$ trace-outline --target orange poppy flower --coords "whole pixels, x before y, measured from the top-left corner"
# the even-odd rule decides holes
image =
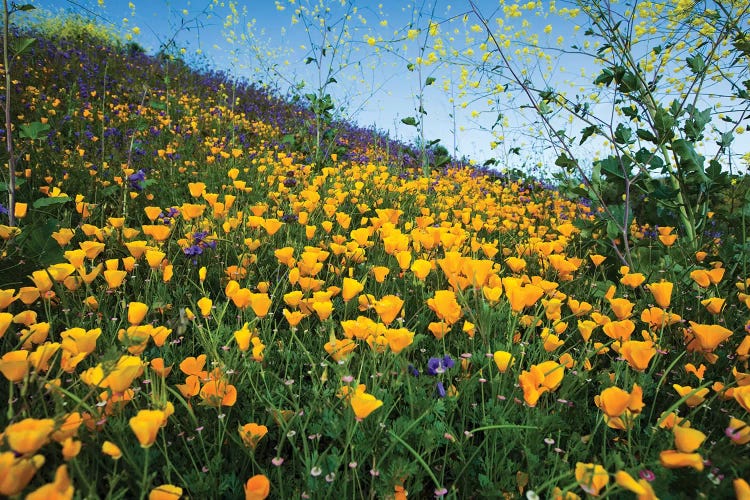
[[[23,380],[29,370],[30,365],[28,360],[29,352],[26,350],[17,350],[5,353],[0,359],[0,372],[11,382],[17,382]]]
[[[165,253],[155,249],[147,249],[145,253],[146,259],[149,266],[152,270],[158,269],[161,265],[166,255]]]
[[[204,353],[196,357],[187,357],[180,363],[179,367],[181,371],[187,375],[205,376],[205,372],[203,370],[206,363],[207,356]]]
[[[597,267],[606,260],[606,257],[598,254],[590,254],[589,257],[594,265],[596,267]]]
[[[37,455],[27,458],[16,458],[14,451],[8,451],[0,454],[0,495],[10,496],[14,496],[20,493],[27,485],[31,480],[37,471],[41,468],[45,461],[44,455]]]
[[[127,314],[128,322],[132,325],[139,325],[144,319],[147,313],[149,308],[146,304],[139,302],[130,302],[128,305],[128,310]],[[106,276],[106,270],[105,273]]]
[[[689,427],[675,426],[673,429],[675,448],[682,453],[694,453],[706,439],[706,435],[701,431]]]
[[[136,416],[132,417],[129,421],[129,425],[139,442],[142,448],[149,448],[155,442],[159,429],[164,425],[166,418],[165,412],[160,410],[140,410]]]
[[[543,393],[556,390],[559,386],[562,380],[564,373],[564,367],[555,361],[547,361],[536,365],[532,365],[528,371],[524,370],[519,376],[519,383],[524,393],[524,399],[527,404],[532,407],[536,406],[538,399]]]
[[[636,481],[631,475],[624,471],[618,471],[615,475],[616,483],[621,487],[630,491],[631,492],[636,494],[639,500],[654,500],[657,498],[649,482],[644,479],[639,479]]]
[[[158,357],[160,358],[155,358],[151,360],[149,364],[152,371],[160,377],[165,378],[169,375],[172,369],[172,366],[165,366],[164,358]]]
[[[350,403],[357,419],[363,419],[370,415],[374,411],[378,408],[383,405],[383,401],[379,400],[373,395],[366,393],[366,387],[364,384],[360,384],[350,399]]]
[[[494,351],[493,358],[495,363],[501,373],[505,373],[508,369],[513,364],[515,360],[511,353],[506,351]]]
[[[631,335],[635,329],[635,323],[630,320],[627,319],[619,321],[611,321],[603,325],[602,329],[607,336],[615,340],[622,342],[629,340]]]
[[[265,230],[269,236],[272,236],[282,227],[283,223],[277,219],[273,218],[268,219],[264,219],[262,226]]]
[[[540,336],[543,342],[543,347],[546,352],[551,352],[562,346],[564,343],[564,341],[550,331],[549,328],[544,328],[540,334]]]
[[[301,320],[305,318],[305,314],[300,311],[290,311],[285,308],[282,311],[282,313],[291,327],[296,327],[301,321]]]
[[[343,279],[342,292],[342,297],[345,302],[347,302],[355,297],[364,290],[364,285],[360,282],[351,278],[346,277]]]
[[[200,380],[198,376],[194,375],[190,375],[186,377],[185,384],[176,384],[176,386],[180,392],[185,398],[189,398],[198,395],[200,391]]]
[[[253,293],[250,297],[250,306],[253,310],[256,316],[261,318],[265,317],[268,313],[272,304],[272,300],[267,293]]]
[[[734,388],[733,392],[733,396],[737,403],[745,409],[745,411],[750,412],[750,385],[743,386]]]
[[[48,483],[38,488],[26,496],[26,500],[39,500],[72,498],[74,493],[74,488],[69,477],[66,465],[61,465],[57,468],[53,483]],[[78,449],[80,450],[81,441],[78,441]],[[65,447],[62,452],[65,453]]]
[[[613,298],[609,300],[611,308],[617,319],[622,320],[627,318],[631,316],[634,305],[635,304],[624,298]]]
[[[223,380],[209,380],[201,389],[199,395],[207,405],[216,407],[223,406],[232,406],[235,404],[237,397],[237,392],[236,387]]]
[[[698,471],[702,471],[704,467],[703,459],[699,453],[682,453],[676,450],[665,450],[660,453],[660,462],[663,467],[670,468],[674,468],[691,467]]]
[[[50,367],[49,363],[54,354],[60,349],[60,344],[56,342],[54,343],[47,342],[39,346],[38,346],[36,350],[30,353],[28,358],[30,366],[39,371],[46,372]]]
[[[83,353],[88,354],[92,353],[96,347],[96,343],[102,332],[101,328],[86,330],[75,326],[60,333],[62,349],[75,354]]]
[[[69,244],[72,239],[75,235],[75,231],[70,228],[62,228],[58,231],[54,231],[51,235],[59,245],[59,246],[63,247]]]
[[[605,469],[600,465],[591,463],[587,463],[577,462],[575,470],[575,477],[580,487],[587,493],[594,496],[598,495],[601,489],[605,487],[609,482],[609,475]]]
[[[163,242],[170,236],[171,232],[171,227],[167,225],[161,224],[159,225],[142,225],[142,230],[145,235],[149,236],[158,242]]]
[[[633,369],[637,371],[644,371],[648,366],[651,360],[656,354],[656,349],[653,342],[649,341],[637,341],[629,340],[624,342],[623,342],[619,349],[620,356],[624,358]]]
[[[283,247],[274,251],[275,256],[280,263],[287,266],[291,268],[295,265],[294,253],[295,249],[292,247]]]
[[[207,297],[203,297],[197,301],[197,305],[199,310],[204,318],[210,317],[213,305],[213,301]]]
[[[432,268],[432,264],[428,261],[423,259],[417,259],[411,264],[410,269],[418,279],[423,281],[427,276],[430,272]]]
[[[627,392],[617,387],[610,387],[604,390],[598,395],[594,399],[596,406],[602,410],[605,415],[605,421],[610,428],[622,430],[630,429],[636,416],[640,414],[645,405],[642,400],[642,389],[635,383],[630,393]]]
[[[333,337],[324,346],[324,348],[329,355],[337,362],[338,362],[346,358],[358,345],[352,340],[348,338],[339,340]]]
[[[9,447],[15,452],[21,455],[27,455],[35,452],[48,442],[50,441],[50,437],[55,428],[55,423],[54,419],[41,419],[27,418],[18,422],[10,424],[4,429],[4,438]]]
[[[201,197],[204,193],[206,189],[206,184],[202,182],[192,182],[188,184],[188,188],[192,197],[197,198]]]
[[[660,281],[662,282],[648,284],[646,286],[652,294],[657,305],[661,308],[667,309],[671,302],[671,297],[673,290],[673,283],[666,281]]]
[[[710,313],[715,315],[720,313],[723,308],[725,303],[725,299],[721,298],[713,297],[701,301],[701,303],[706,309]]]
[[[270,482],[266,476],[261,474],[262,475],[256,475],[247,480],[244,486],[245,500],[263,500],[267,498],[270,493]]]
[[[239,427],[239,434],[245,446],[255,449],[258,443],[268,432],[268,428],[264,425],[260,425],[256,423],[249,423]]]
[[[384,325],[389,325],[397,316],[401,310],[404,302],[400,297],[393,295],[387,295],[375,302],[374,307]]]
[[[505,262],[511,270],[512,272],[517,274],[521,272],[525,269],[527,264],[523,258],[512,256],[505,258]]]
[[[514,312],[521,312],[524,308],[534,306],[540,298],[544,295],[545,291],[542,287],[533,284],[520,286],[507,286],[504,279],[503,284],[505,285],[506,295]]]
[[[443,321],[437,322],[432,322],[428,324],[428,330],[434,335],[436,339],[440,340],[451,330],[450,325]]]
[[[95,259],[105,248],[104,243],[97,242],[93,241],[85,241],[78,244],[88,259]]]
[[[456,323],[462,317],[462,307],[457,303],[455,292],[448,290],[437,290],[433,298],[427,299],[426,303],[431,310],[436,313],[438,317],[449,325]]]
[[[386,276],[390,273],[390,269],[384,266],[376,266],[372,268],[373,275],[374,273],[375,278],[378,283],[383,283]]]
[[[691,408],[703,403],[705,401],[705,397],[709,392],[709,388],[695,389],[689,386],[682,386],[677,384],[673,384],[673,387],[678,394],[685,399],[685,404]]]
[[[631,288],[636,288],[642,284],[645,280],[645,276],[641,273],[626,273],[620,280],[621,283]]]
[[[698,344],[699,350],[706,352],[712,352],[720,344],[731,336],[733,332],[719,325],[710,325],[700,324],[690,321],[690,328],[686,333],[686,339],[690,332]]]
[[[148,500],[178,500],[182,498],[183,490],[181,487],[170,484],[163,484],[152,489],[149,493]]]
[[[690,274],[690,278],[703,288],[706,288],[712,284],[718,284],[723,278],[725,272],[725,268],[718,267],[710,270],[700,269],[693,270]]]
[[[398,354],[405,348],[412,344],[415,333],[405,328],[400,328],[396,329],[386,329],[385,334],[385,338],[392,353]]]

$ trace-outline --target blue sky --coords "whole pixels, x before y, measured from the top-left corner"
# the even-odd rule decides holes
[[[176,49],[184,51],[186,59],[202,58],[214,67],[256,81],[269,82],[284,94],[292,85],[304,83],[298,93],[314,92],[331,76],[336,80],[325,88],[345,117],[365,127],[373,126],[405,141],[415,140],[418,130],[401,122],[413,116],[424,124],[424,139],[437,140],[457,156],[466,156],[479,162],[495,157],[504,165],[523,167],[538,174],[550,172],[556,155],[538,129],[526,125],[537,117],[522,94],[497,93],[489,101],[490,91],[509,81],[489,69],[499,64],[495,58],[482,63],[485,37],[478,18],[470,12],[469,0],[359,1],[349,13],[345,51],[332,59],[330,48],[324,59],[310,47],[320,46],[324,34],[336,40],[346,11],[339,0],[324,0],[331,12],[325,16],[332,30],[305,29],[304,19],[313,20],[315,15],[295,15],[296,8],[314,9],[316,0],[132,0],[28,0],[38,7],[55,13],[61,10],[93,16],[154,52],[174,36]],[[537,87],[553,86],[576,94],[590,92],[592,80],[600,70],[589,58],[561,50],[584,43],[583,30],[575,30],[580,18],[548,14],[532,1],[517,1],[519,18],[496,0],[474,0],[497,34],[526,33],[514,39],[507,53],[523,66]],[[408,64],[444,49],[450,62],[419,65],[409,72]],[[591,140],[578,155],[588,163],[605,149]],[[535,47],[525,43],[532,34],[537,36],[535,44],[545,49],[548,59],[535,55]],[[560,122],[570,136],[579,135],[583,124]],[[558,0],[556,10],[575,6],[573,2]],[[611,103],[601,108],[606,114],[612,113]],[[737,140],[734,145],[741,149],[745,141]],[[520,156],[511,153],[513,147],[523,152]],[[324,64],[333,61],[332,73]]]
[[[374,126],[404,140],[414,140],[418,130],[400,122],[404,118],[418,115],[419,102],[417,95],[423,91],[425,140],[439,139],[451,151],[482,161],[497,153],[490,151],[491,136],[476,125],[481,122],[488,128],[496,119],[497,113],[488,109],[486,104],[469,97],[458,99],[459,90],[455,86],[461,69],[455,67],[425,67],[421,75],[407,70],[408,61],[419,54],[420,45],[428,38],[426,30],[430,17],[440,25],[441,35],[453,35],[455,47],[463,49],[466,35],[478,20],[470,15],[465,22],[461,14],[470,12],[468,2],[408,2],[389,0],[380,2],[358,2],[358,9],[349,22],[353,48],[348,69],[334,75],[337,82],[328,88],[336,104],[346,104],[345,114],[362,126]],[[233,25],[226,26],[227,15],[231,14],[229,2],[160,0],[141,1],[106,0],[102,6],[97,0],[32,0],[38,8],[57,12],[61,10],[89,15],[93,13],[102,21],[130,36],[152,53],[176,33],[176,45],[185,49],[186,57],[195,57],[198,52],[217,68],[247,77],[275,81],[284,92],[288,86],[281,77],[258,72],[258,60],[249,48],[252,44],[238,40],[250,21],[254,40],[273,56],[263,58],[266,63],[276,62],[281,73],[290,81],[308,83],[303,92],[315,91],[318,77],[314,64],[305,64],[311,44],[302,23],[292,24],[294,6],[283,0],[283,11],[272,0],[238,1]],[[484,0],[476,2],[483,13],[490,17],[497,10],[497,1]],[[337,1],[327,1],[332,8],[331,21],[337,21],[344,13]],[[424,28],[413,40],[407,38],[408,28]],[[431,77],[436,79],[430,87],[419,87]],[[378,40],[375,46],[367,45],[370,36]],[[235,41],[230,44],[227,34],[233,30]],[[379,56],[372,57],[373,48],[378,48]],[[396,38],[403,41],[388,44]],[[449,89],[446,78],[453,82]]]

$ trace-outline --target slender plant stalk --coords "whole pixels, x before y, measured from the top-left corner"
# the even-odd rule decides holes
[[[7,0],[3,0],[3,28],[4,32],[3,41],[3,61],[5,76],[5,101],[4,105],[5,115],[6,143],[6,148],[8,155],[8,171],[9,175],[8,188],[8,206],[9,226],[14,227],[16,223],[15,218],[15,193],[16,183],[15,176],[16,170],[13,145],[12,133],[11,110],[11,79],[9,53],[9,35],[10,13]]]

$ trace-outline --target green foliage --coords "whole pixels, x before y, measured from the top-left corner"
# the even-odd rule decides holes
[[[503,174],[447,165],[450,152],[437,140],[419,140],[410,164],[428,168],[393,169],[381,144],[354,142],[355,134],[342,136],[348,158],[325,166],[315,163],[310,131],[316,115],[339,135],[348,129],[335,121],[335,101],[327,91],[302,94],[313,115],[300,119],[298,109],[242,86],[197,74],[171,56],[126,58],[136,49],[103,50],[67,40],[92,63],[49,57],[23,83],[19,102],[29,102],[17,151],[24,164],[15,191],[28,210],[16,231],[0,225],[1,356],[21,352],[23,361],[2,359],[2,466],[19,459],[17,436],[10,424],[53,417],[57,432],[68,415],[77,411],[83,420],[66,442],[58,433],[43,435],[36,450],[46,463],[15,495],[23,495],[53,480],[59,467],[65,467],[78,497],[142,497],[161,484],[179,485],[190,498],[235,497],[252,476],[264,474],[277,498],[388,497],[407,489],[411,497],[552,497],[568,491],[585,496],[586,481],[576,477],[576,463],[601,465],[609,484],[599,492],[606,498],[627,494],[614,473],[653,474],[655,494],[727,497],[750,463],[746,450],[726,432],[729,414],[747,419],[745,404],[722,389],[737,390],[744,381],[747,359],[749,180],[723,168],[724,153],[712,158],[700,146],[716,123],[707,106],[676,101],[647,103],[638,71],[621,61],[608,66],[601,82],[620,94],[623,122],[587,124],[576,139],[560,128],[551,133],[565,145],[556,163],[569,173],[558,186],[543,185],[516,168]],[[675,409],[709,439],[695,452],[712,465],[703,471],[671,467],[659,457],[676,446],[674,431],[661,426]],[[700,216],[700,246],[680,232],[672,242],[657,232],[688,208]],[[86,90],[51,85],[62,70],[84,75],[88,67],[107,67],[107,75]],[[628,356],[625,336],[609,333],[606,325],[628,319],[634,327],[626,336],[653,351],[644,369]],[[588,173],[570,145],[604,138],[612,143],[614,152],[594,161]],[[628,394],[629,414],[613,415],[600,398],[614,387]],[[147,443],[137,429],[142,410],[163,411]],[[698,327],[728,329],[729,337],[706,348],[696,335]],[[381,406],[361,417],[353,402],[359,386]],[[559,113],[560,95],[546,90],[537,110],[545,117]],[[24,57],[41,59],[57,47],[40,36]],[[401,328],[415,336],[401,351],[387,337]],[[268,432],[250,443],[240,430],[251,422]],[[673,283],[668,305],[647,285]],[[675,323],[652,320],[656,301]],[[344,356],[330,345],[347,339],[356,347]],[[102,453],[107,440],[123,451],[117,459]],[[493,357],[500,350],[513,356],[504,369]],[[411,125],[423,124],[426,114],[421,102]],[[717,311],[700,302],[708,299],[727,299]],[[578,322],[597,320],[587,338]],[[343,325],[358,319],[364,326],[354,334]],[[78,329],[99,334],[90,347]],[[699,388],[710,388],[702,402],[691,403]],[[256,116],[233,104],[255,102]],[[118,371],[118,362],[135,357],[129,370]],[[134,72],[144,78],[135,86],[124,83]],[[56,350],[46,367],[41,358],[47,348]],[[732,135],[722,135],[720,148],[730,148]],[[18,380],[7,380],[15,368],[26,370]],[[690,394],[678,393],[674,385],[691,386]],[[350,279],[362,288],[349,296]],[[610,248],[617,257],[597,261]]]
[[[711,29],[699,30],[680,24],[659,24],[652,29],[660,33],[662,45],[651,48],[642,39],[634,20],[618,7],[606,1],[577,4],[589,23],[584,34],[596,42],[596,52],[591,56],[604,67],[592,80],[593,87],[609,93],[612,113],[617,113],[626,119],[608,123],[590,112],[593,106],[604,108],[605,104],[575,102],[554,90],[536,91],[528,80],[522,80],[513,71],[514,81],[531,96],[535,92],[542,98],[535,109],[549,134],[549,138],[560,150],[556,163],[563,168],[559,177],[569,196],[581,196],[578,184],[583,183],[586,194],[602,212],[614,254],[630,267],[637,264],[630,255],[629,231],[636,213],[639,221],[664,226],[674,225],[672,217],[677,217],[686,242],[694,252],[711,241],[705,237],[706,214],[715,210],[718,192],[727,187],[725,170],[732,162],[733,129],[741,125],[742,113],[719,117],[713,106],[697,107],[709,98],[707,89],[709,80],[720,81],[730,88],[740,110],[750,104],[742,82],[747,55],[743,50],[744,34],[739,27],[748,15],[746,6],[720,2],[718,9],[706,10],[701,21],[711,25]],[[586,125],[581,129],[579,146],[592,139],[611,146],[612,152],[603,158],[594,160],[589,174],[573,151],[574,143],[563,134],[553,131],[551,117],[553,112],[566,114]],[[676,68],[677,60],[667,58],[667,52],[684,45],[687,39],[692,46],[683,59],[688,71],[681,95],[675,100],[666,88],[675,84],[667,73]],[[718,149],[707,165],[705,140],[708,133],[716,135],[719,120],[729,121],[733,128],[719,134]],[[733,38],[734,50],[720,52],[720,48]],[[648,200],[656,211],[646,210],[639,200]],[[687,11],[670,14],[676,19],[683,19]],[[690,6],[689,12],[697,12],[698,6]],[[652,70],[654,59],[662,61]],[[573,176],[573,182],[564,181],[567,176]],[[502,55],[504,49],[495,45]]]

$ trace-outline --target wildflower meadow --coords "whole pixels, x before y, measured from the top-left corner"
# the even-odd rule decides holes
[[[0,246],[0,495],[15,498],[545,498],[750,498],[750,244],[747,233],[750,193],[739,154],[750,109],[748,7],[746,1],[680,2],[638,2],[628,18],[667,20],[676,39],[701,41],[679,49],[675,40],[639,53],[635,48],[650,26],[625,32],[592,3],[580,2],[582,29],[612,37],[598,46],[601,72],[591,84],[611,98],[620,122],[602,122],[571,95],[536,87],[520,74],[476,65],[472,69],[504,80],[555,148],[547,179],[495,162],[482,166],[452,157],[424,140],[408,145],[372,128],[357,127],[335,115],[327,80],[306,99],[289,99],[264,86],[187,62],[171,52],[150,54],[82,17],[34,27],[20,22],[32,7],[5,3],[3,164]],[[461,14],[492,58],[513,57],[490,15],[470,3]],[[731,109],[718,113],[696,96],[725,76]],[[573,147],[587,139],[602,141],[603,152],[588,169]],[[541,7],[502,1],[498,20]],[[439,37],[439,24],[427,22],[404,38]],[[555,129],[565,110],[579,131]],[[648,78],[668,68],[689,76]],[[427,111],[403,122],[418,129]],[[428,47],[420,64],[426,87]],[[429,98],[419,95],[418,105],[429,110]],[[672,95],[664,85],[687,85]]]

